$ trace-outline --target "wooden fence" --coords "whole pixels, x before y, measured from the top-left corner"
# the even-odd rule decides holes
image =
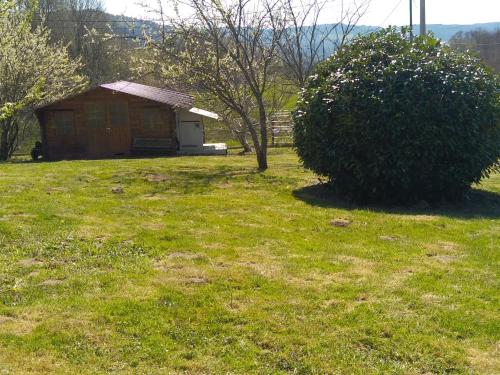
[[[282,112],[277,112],[271,116],[270,132],[271,140],[271,147],[285,146],[289,146],[293,144],[293,129],[292,120],[290,112],[284,111],[280,111]]]

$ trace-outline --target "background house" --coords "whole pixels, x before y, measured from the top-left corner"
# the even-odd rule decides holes
[[[149,153],[162,154],[214,154],[226,152],[225,144],[204,144],[204,117],[217,118],[216,114],[193,107],[193,98],[189,95],[167,89],[162,89],[125,81],[100,85],[85,92],[42,107],[37,110],[37,116],[41,127],[43,154],[46,159],[101,158]]]

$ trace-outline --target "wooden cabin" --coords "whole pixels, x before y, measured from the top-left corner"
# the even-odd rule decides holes
[[[109,84],[103,84],[77,95],[63,99],[40,108],[36,112],[41,127],[42,143],[42,153],[45,159],[51,160],[87,158],[91,159],[154,153],[164,155],[198,153],[215,148],[204,144],[204,117],[217,118],[216,114],[193,107],[193,98],[186,94],[167,89],[162,89],[125,81],[120,81]]]

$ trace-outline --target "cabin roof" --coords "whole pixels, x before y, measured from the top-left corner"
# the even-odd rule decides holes
[[[169,89],[159,88],[126,81],[117,81],[117,82],[99,85],[103,88],[136,96],[177,107],[187,109],[192,109],[194,100],[192,96]]]
[[[134,96],[139,97],[166,104],[176,108],[184,109],[196,114],[214,119],[218,119],[218,115],[216,113],[193,107],[194,100],[192,96],[187,94],[181,93],[170,89],[154,87],[127,81],[119,81],[112,83],[102,84],[91,88],[85,91],[68,97],[62,98],[56,101],[42,105],[36,109],[38,115],[44,108],[71,98],[78,97],[86,92],[101,88]]]

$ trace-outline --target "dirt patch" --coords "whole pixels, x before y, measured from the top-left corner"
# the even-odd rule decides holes
[[[426,252],[426,256],[433,261],[443,264],[447,264],[451,263],[460,259],[463,255],[460,251],[460,245],[452,242],[442,241],[438,241],[440,242],[423,245],[428,251]]]
[[[249,261],[245,261],[243,262],[238,262],[237,265],[250,269],[261,276],[268,278],[280,278],[284,276],[283,272],[282,267],[276,264],[267,262],[265,263],[261,262]]]
[[[167,265],[163,264],[154,264],[153,267],[155,270],[160,271],[167,271],[171,268]]]
[[[236,264],[242,267],[249,269],[258,274],[269,279],[279,280],[287,284],[292,284],[296,287],[315,288],[323,288],[329,285],[347,283],[360,281],[373,275],[374,271],[375,263],[359,258],[352,256],[341,255],[333,257],[329,260],[333,264],[337,264],[345,266],[341,270],[332,272],[320,269],[310,268],[306,269],[302,268],[295,271],[289,271],[283,265],[282,260],[278,257],[271,257],[263,255],[252,254],[252,259],[261,259],[258,262],[251,260],[237,262]]]
[[[123,194],[124,192],[124,191],[123,187],[119,186],[115,187],[114,186],[111,190],[112,193],[115,194]]]
[[[447,241],[438,241],[437,243],[425,244],[425,248],[435,253],[452,253],[456,252],[460,250],[460,245],[456,243]]]
[[[156,270],[165,272],[170,271],[176,271],[184,269],[190,265],[192,261],[208,259],[204,254],[191,253],[179,252],[175,252],[170,254],[165,258],[157,260],[153,265],[153,268]],[[186,263],[187,260],[190,263]]]
[[[331,225],[337,227],[347,227],[351,225],[351,221],[346,219],[338,218],[336,218],[330,222]]]
[[[400,215],[402,219],[413,221],[422,221],[424,222],[435,221],[439,218],[438,216],[426,215]]]
[[[222,249],[226,248],[226,245],[219,243],[210,243],[212,244],[207,244],[203,245],[204,248],[209,249]]]
[[[163,182],[169,180],[169,178],[167,175],[163,174],[154,174],[151,173],[147,174],[143,177],[149,182]]]
[[[107,233],[101,233],[103,227],[101,227],[95,223],[93,225],[89,225],[83,224],[78,227],[78,232],[76,233],[76,237],[82,240],[90,240],[96,244],[101,244],[113,236]],[[89,221],[93,220],[89,217],[85,217],[86,221]]]
[[[437,255],[431,258],[439,262],[444,264],[448,264],[458,260],[460,258],[456,256],[444,255]]]
[[[393,289],[401,288],[406,281],[406,280],[413,276],[416,272],[414,269],[405,268],[395,272],[388,274],[390,275],[386,282],[387,286]]]
[[[378,237],[380,238],[378,239],[385,241],[396,241],[400,239],[400,237],[396,236],[391,236],[383,235]]]
[[[343,263],[348,265],[352,268],[346,271],[349,273],[352,272],[358,273],[364,275],[369,275],[373,274],[373,270],[376,264],[373,262],[359,257],[347,255],[339,255],[332,260],[333,263]]]
[[[327,309],[325,308],[330,308],[339,306],[341,303],[339,300],[331,299],[327,300],[325,300],[321,305],[321,307]]]
[[[498,374],[500,369],[500,357],[498,353],[500,349],[500,345],[498,343],[486,351],[481,350],[474,348],[468,349],[468,358],[471,363],[475,369],[478,373],[491,374]]]
[[[27,219],[36,218],[36,215],[28,213],[22,212],[15,212],[11,214],[2,215],[2,217],[0,217],[0,221],[9,221],[13,219]]]
[[[5,322],[9,322],[15,320],[11,317],[5,316],[0,315],[0,324],[4,324]]]
[[[152,230],[156,231],[161,230],[165,228],[165,224],[161,223],[146,223],[142,225],[143,228],[148,230]]]
[[[361,295],[355,298],[355,302],[360,303],[367,303],[368,301],[368,296],[364,295]]]
[[[63,280],[55,279],[49,279],[40,283],[39,285],[44,286],[54,286],[59,285],[63,283]]]
[[[47,194],[49,194],[59,192],[67,192],[68,190],[67,188],[61,187],[48,187],[46,190]]]
[[[168,255],[168,259],[178,259],[193,260],[197,260],[206,258],[203,254],[191,253],[179,252],[175,252]]]
[[[206,278],[202,277],[190,277],[186,279],[186,282],[189,284],[204,284],[208,283],[208,280]]]
[[[36,325],[35,323],[30,321],[18,318],[0,315],[0,333],[9,334],[21,335],[28,334],[33,331]]]
[[[158,263],[156,263],[153,267],[155,270],[162,271],[179,270],[184,268],[185,267],[181,264],[167,264],[160,262]]]
[[[442,296],[437,295],[430,293],[428,293],[421,296],[422,301],[426,303],[433,304],[440,303],[444,301],[446,299]]]
[[[160,195],[154,194],[147,194],[142,197],[142,199],[149,200],[161,200],[165,199],[165,197]]]
[[[438,245],[441,249],[449,251],[455,251],[459,250],[459,245],[455,243],[451,242],[444,241],[440,241],[439,243],[438,241]]]
[[[43,265],[43,262],[40,261],[34,258],[27,258],[19,261],[18,260],[18,264],[22,267],[28,268],[31,267],[37,267]]]
[[[157,282],[169,285],[181,285],[185,286],[206,284],[210,281],[203,268],[192,264],[173,264],[166,262],[168,263],[162,263],[155,265],[155,269],[160,271],[157,276]]]

